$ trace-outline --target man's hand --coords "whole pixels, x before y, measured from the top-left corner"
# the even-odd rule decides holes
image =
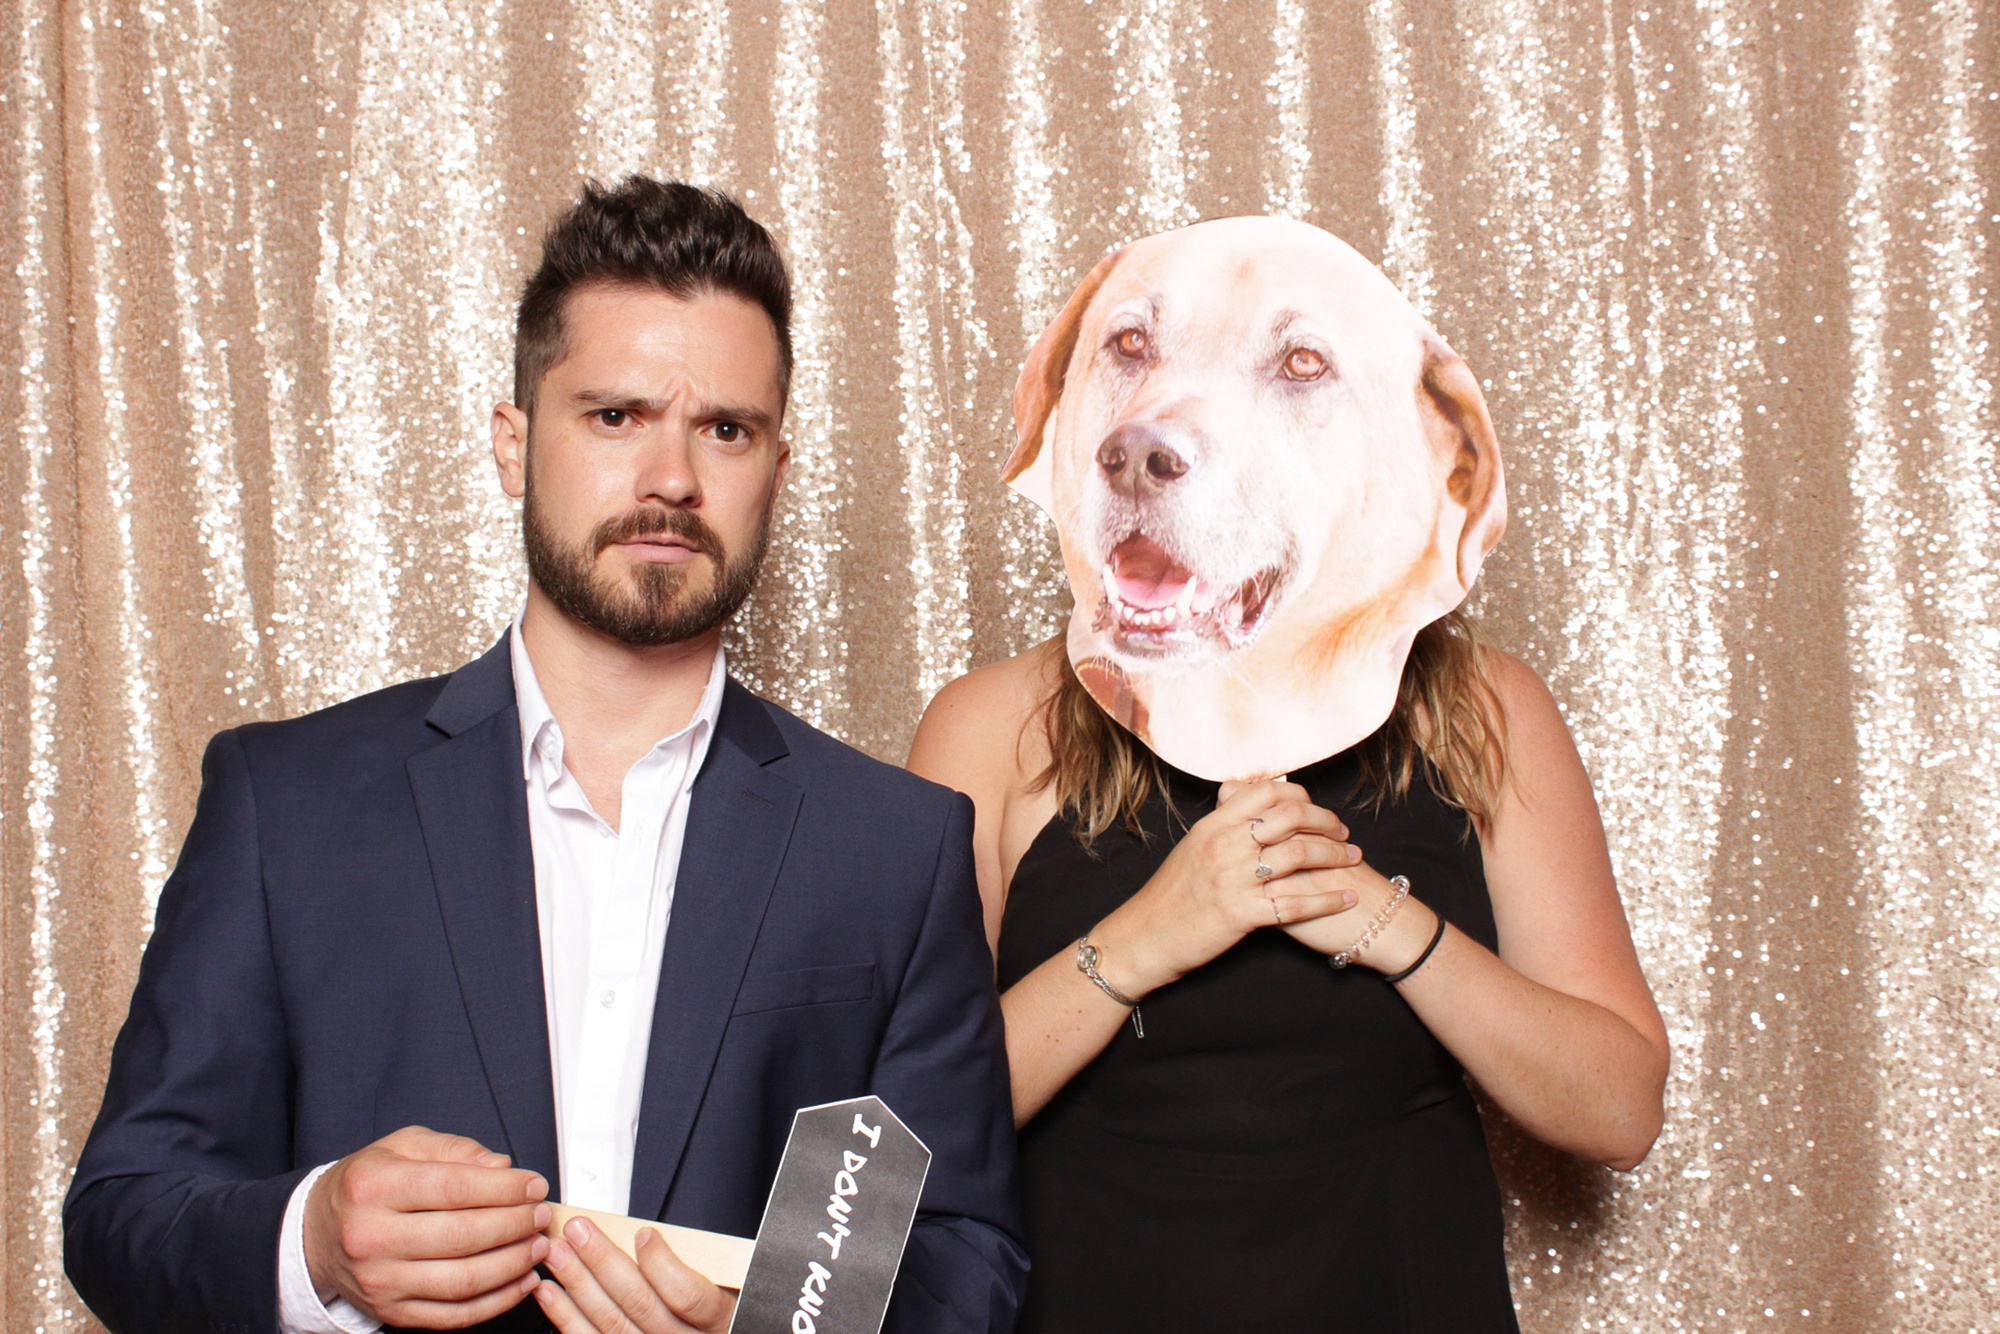
[[[547,1265],[561,1284],[543,1283],[534,1289],[542,1309],[562,1334],[724,1334],[734,1313],[736,1297],[684,1264],[654,1229],[640,1229],[635,1242],[636,1264],[586,1221],[575,1217],[563,1229],[565,1240],[552,1244]]]
[[[408,1126],[338,1161],[317,1180],[306,1203],[303,1235],[309,1273],[323,1302],[337,1295],[386,1325],[453,1330],[491,1319],[517,1304],[539,1281],[533,1267],[546,1256],[550,1243],[538,1233],[550,1220],[547,1182],[536,1173],[509,1168],[509,1159],[466,1138]]]

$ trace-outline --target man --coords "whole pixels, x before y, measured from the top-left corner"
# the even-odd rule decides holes
[[[164,895],[105,1095],[65,1208],[67,1271],[112,1330],[349,1331],[404,1327],[660,1331],[726,1328],[734,1301],[643,1233],[636,1266],[587,1226],[548,1241],[546,1199],[751,1236],[797,1107],[877,1092],[935,1153],[888,1320],[903,1331],[989,1330],[1010,1326],[1026,1272],[1011,1201],[1012,1117],[970,851],[970,804],[828,739],[726,678],[719,632],[753,585],[788,455],[779,435],[789,372],[789,284],[770,237],[723,196],[635,177],[608,192],[593,188],[552,230],[518,313],[515,402],[495,409],[492,441],[504,489],[522,499],[531,591],[518,621],[492,651],[448,677],[407,683],[300,719],[222,732],[209,746],[196,818]]]

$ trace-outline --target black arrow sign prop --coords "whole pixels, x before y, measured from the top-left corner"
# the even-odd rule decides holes
[[[731,1327],[731,1334],[879,1334],[931,1159],[930,1151],[879,1098],[870,1096],[799,1110],[767,1204]]]

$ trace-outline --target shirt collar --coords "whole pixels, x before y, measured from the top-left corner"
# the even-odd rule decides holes
[[[518,612],[510,627],[509,646],[520,726],[524,779],[533,776],[533,755],[544,734],[551,731],[560,743],[561,732],[541,688],[522,633],[521,616]],[[727,674],[724,649],[718,643],[705,689],[687,726],[659,743],[664,744],[692,734],[698,753],[705,748],[702,744],[713,732],[719,717]]]

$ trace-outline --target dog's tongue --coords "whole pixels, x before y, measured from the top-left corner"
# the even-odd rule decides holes
[[[1117,546],[1110,554],[1109,564],[1118,597],[1129,606],[1149,610],[1174,604],[1193,577],[1190,571],[1174,562],[1158,544],[1142,535],[1135,534]]]

